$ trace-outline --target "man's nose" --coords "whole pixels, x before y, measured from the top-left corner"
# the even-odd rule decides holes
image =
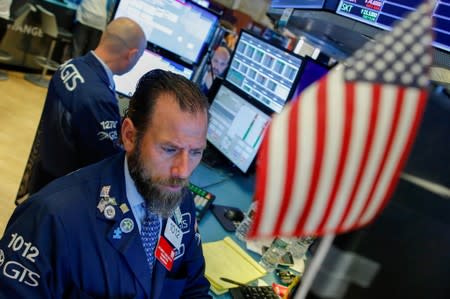
[[[174,161],[172,168],[172,175],[173,177],[182,178],[188,178],[190,174],[189,160],[189,156],[188,152],[182,151],[177,155],[177,156],[175,160]]]

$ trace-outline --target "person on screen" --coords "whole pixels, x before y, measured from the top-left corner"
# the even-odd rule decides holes
[[[200,85],[203,92],[207,94],[212,85],[215,78],[223,76],[223,74],[227,67],[231,56],[229,51],[225,46],[220,46],[216,48],[211,59],[211,64],[207,67],[207,71],[205,73],[203,77]]]
[[[133,67],[141,56],[146,46],[146,40],[142,28],[134,21],[128,18],[119,18],[112,21],[106,29],[97,48],[84,56],[69,60],[60,66],[51,79],[35,141],[37,148],[36,160],[31,163],[32,167],[27,187],[18,192],[33,194],[54,179],[71,172],[81,167],[98,161],[122,150],[118,142],[121,118],[115,92],[113,75],[126,73]]]
[[[205,148],[208,120],[208,101],[195,84],[180,75],[158,69],[147,73],[140,80],[121,125],[121,138],[125,151],[53,181],[16,208],[0,241],[0,256],[4,262],[0,277],[0,298],[171,298],[212,298],[208,294],[210,284],[204,275],[205,265],[200,236],[196,228],[195,206],[192,194],[188,188],[189,177],[200,161]]]

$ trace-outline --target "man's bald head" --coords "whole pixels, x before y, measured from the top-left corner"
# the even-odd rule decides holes
[[[214,75],[214,77],[223,75],[223,73],[228,65],[230,58],[230,53],[225,47],[221,46],[219,46],[215,51],[211,62]]]
[[[114,20],[107,26],[100,40],[100,44],[104,43],[109,46],[118,47],[134,48],[138,48],[142,46],[143,42],[145,42],[145,35],[142,29],[137,23],[130,18],[122,17]]]
[[[114,74],[122,74],[128,72],[135,64],[142,54],[147,45],[145,34],[140,25],[130,18],[125,17],[121,17],[110,22],[103,33],[98,46],[95,50],[95,52],[110,68]]]

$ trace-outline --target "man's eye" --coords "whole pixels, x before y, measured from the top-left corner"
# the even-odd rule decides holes
[[[174,148],[168,147],[164,147],[163,150],[167,153],[173,153],[177,150]]]
[[[193,156],[198,156],[203,154],[203,151],[201,150],[195,150],[197,151],[192,151],[191,154]]]

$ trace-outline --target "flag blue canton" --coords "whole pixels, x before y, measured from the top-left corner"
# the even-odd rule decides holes
[[[391,32],[387,32],[375,38],[376,42],[369,42],[344,63],[346,67],[344,75],[346,80],[351,81],[363,81],[397,85],[415,87],[426,87],[429,81],[428,77],[429,69],[432,59],[429,47],[432,41],[431,18],[431,11],[433,7],[431,3],[426,3],[422,5],[406,19],[396,25]]]

